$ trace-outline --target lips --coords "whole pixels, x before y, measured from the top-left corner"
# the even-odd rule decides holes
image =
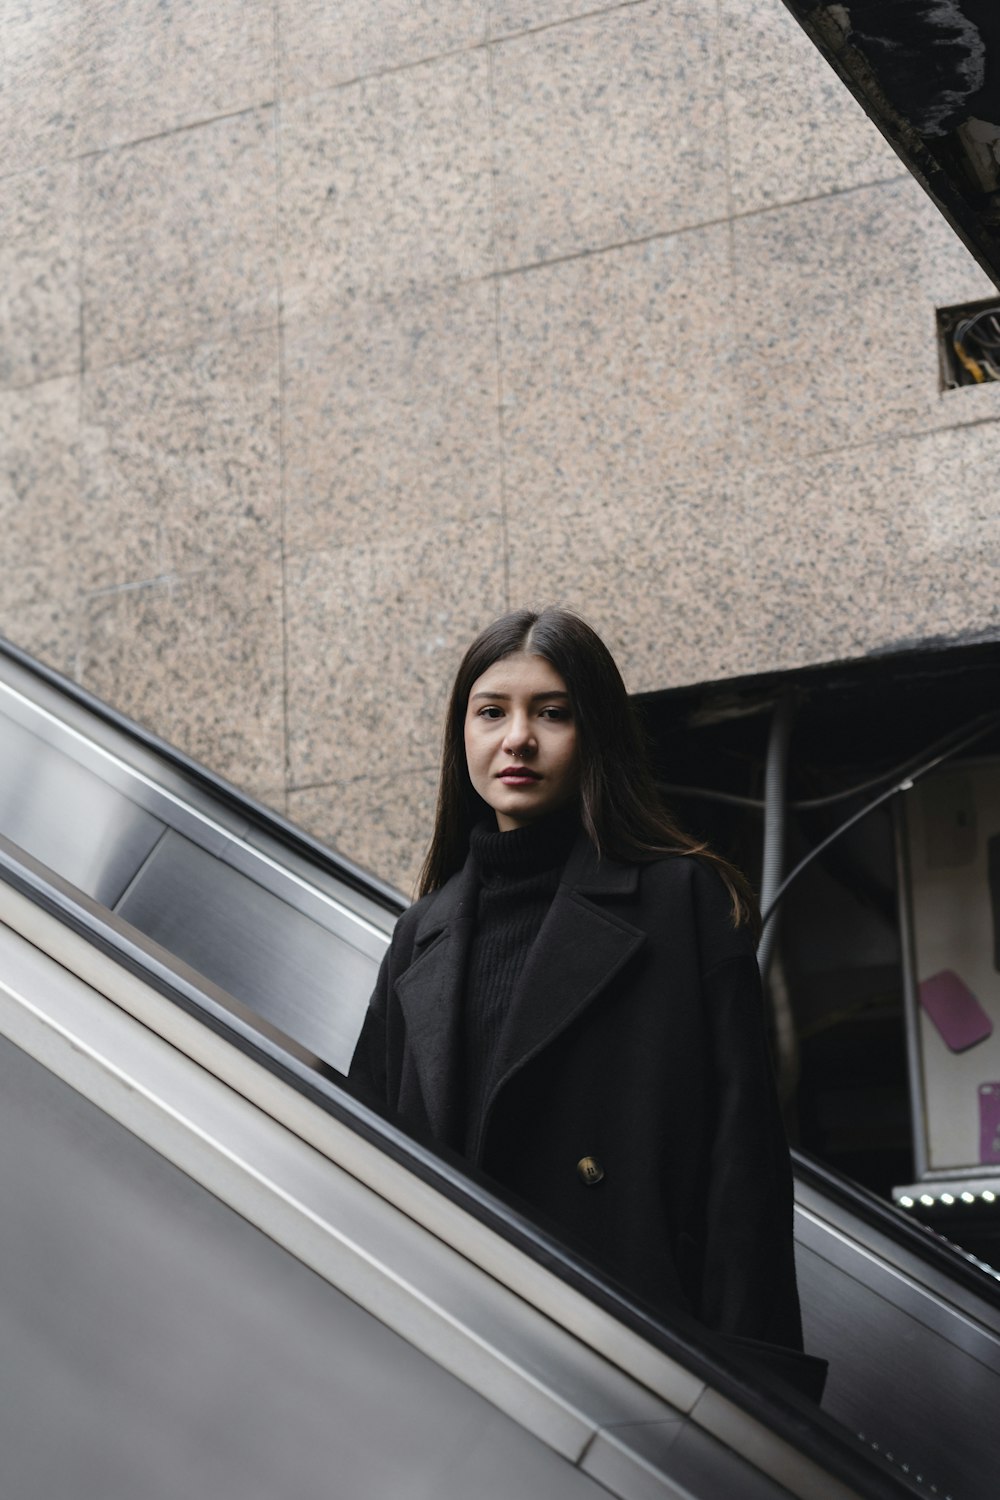
[[[533,784],[542,779],[540,775],[525,767],[518,766],[507,768],[498,773],[499,778],[505,785],[518,786]]]

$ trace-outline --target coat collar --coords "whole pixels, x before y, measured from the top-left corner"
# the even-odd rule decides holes
[[[645,940],[642,932],[602,901],[631,897],[638,885],[638,867],[600,859],[587,837],[581,833],[570,853],[560,885],[516,987],[496,1059],[495,1080],[479,1130],[481,1135],[493,1099],[505,1083],[591,1004]],[[408,1039],[433,1136],[461,1148],[466,1130],[462,1084],[462,989],[477,908],[478,882],[473,862],[469,860],[429,903],[416,928],[414,960],[396,982],[396,993],[405,1018]]]
[[[478,883],[475,867],[472,859],[468,857],[461,869],[451,876],[445,884],[428,899],[415,931],[415,947],[426,946],[442,930],[456,921],[475,918],[478,898]]]
[[[611,897],[632,895],[638,886],[639,868],[635,863],[626,864],[600,857],[587,835],[581,832],[571,850],[563,875],[562,887],[578,889],[582,894]]]

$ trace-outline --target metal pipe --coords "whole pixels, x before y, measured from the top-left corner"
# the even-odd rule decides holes
[[[787,815],[787,762],[795,707],[793,695],[786,693],[776,703],[771,722],[765,774],[765,803],[760,900],[762,912],[772,907],[773,898],[782,883]],[[771,910],[762,930],[757,956],[772,1021],[775,1061],[780,1097],[787,1101],[794,1092],[798,1078],[799,1062],[797,1037],[788,988],[779,962],[775,964],[773,979],[771,973],[775,952],[779,913]]]
[[[771,721],[765,773],[765,801],[760,902],[761,912],[767,913],[757,953],[762,980],[766,983],[777,927],[776,914],[773,910],[773,899],[782,882],[787,805],[787,762],[794,712],[793,695],[785,693],[776,703]]]

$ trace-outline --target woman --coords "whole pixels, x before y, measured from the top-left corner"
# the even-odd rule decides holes
[[[769,1065],[752,937],[756,914],[749,888],[736,869],[676,828],[659,803],[622,680],[608,649],[584,621],[560,609],[509,614],[488,627],[469,647],[457,674],[448,711],[436,825],[420,883],[420,898],[400,919],[381,970],[351,1071],[352,1080],[415,1133],[454,1148],[536,1210],[562,1238],[660,1311],[682,1308],[721,1333],[801,1348],[792,1245],[790,1167]]]

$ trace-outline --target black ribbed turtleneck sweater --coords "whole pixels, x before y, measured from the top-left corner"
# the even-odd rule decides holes
[[[494,1079],[494,1064],[516,983],[557,889],[565,863],[580,826],[575,806],[509,832],[500,832],[492,822],[476,825],[469,844],[479,877],[476,929],[468,960],[465,989],[464,1020],[466,1075],[466,1151],[472,1151],[482,1109]]]

